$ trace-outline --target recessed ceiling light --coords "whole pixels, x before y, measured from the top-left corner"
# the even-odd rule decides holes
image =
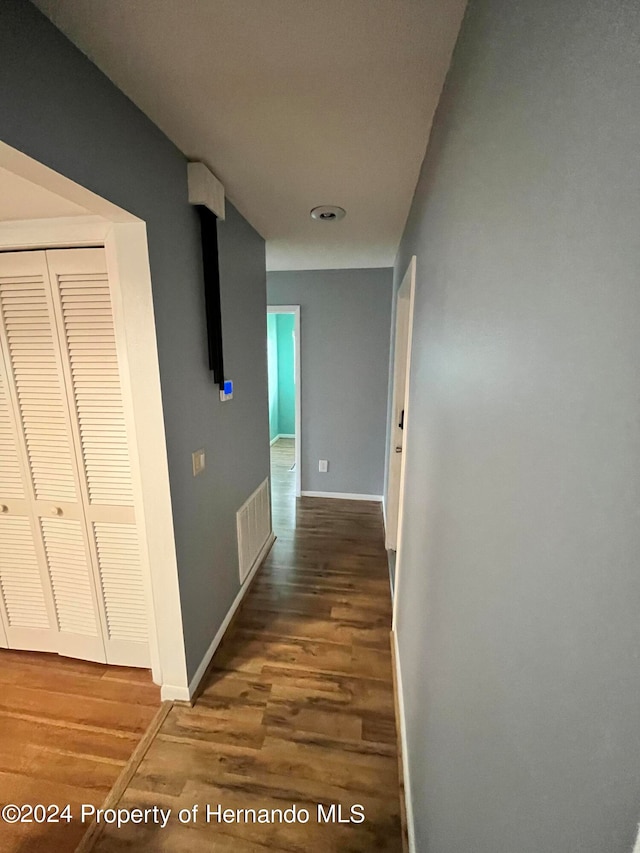
[[[322,221],[336,221],[344,218],[347,212],[342,208],[338,206],[328,205],[314,207],[310,213],[311,217],[315,220]]]

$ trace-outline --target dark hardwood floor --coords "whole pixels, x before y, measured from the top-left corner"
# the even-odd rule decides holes
[[[215,656],[203,690],[194,707],[174,705],[119,804],[121,808],[161,806],[173,810],[166,827],[129,825],[119,830],[107,828],[98,841],[95,850],[185,853],[283,851],[302,853],[348,853],[402,850],[396,739],[389,639],[391,607],[379,504],[311,498],[294,499],[293,441],[281,439],[272,449],[273,517],[277,541],[255,580],[230,631]],[[310,813],[306,823],[205,822],[206,805],[228,809],[285,809],[293,805]],[[318,803],[328,815],[331,804],[341,805],[342,819],[349,819],[354,804],[363,807],[363,823],[318,822]],[[200,806],[197,821],[182,825],[177,817],[179,810]]]
[[[75,816],[83,803],[100,806],[117,779],[160,706],[160,692],[149,671],[109,666],[65,658],[52,654],[2,650],[0,654],[0,805],[70,804]],[[86,830],[75,818],[71,823],[10,823],[0,820],[0,852],[5,853],[72,853]]]

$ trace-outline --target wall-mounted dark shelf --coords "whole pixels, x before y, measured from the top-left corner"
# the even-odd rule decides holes
[[[196,205],[200,220],[204,279],[206,320],[207,324],[209,369],[213,372],[214,380],[222,390],[224,386],[224,371],[221,302],[217,223],[218,218],[213,212],[203,205]]]

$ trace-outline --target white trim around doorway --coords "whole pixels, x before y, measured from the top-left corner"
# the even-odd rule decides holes
[[[149,630],[149,648],[154,682],[162,686],[162,695],[186,689],[188,684],[179,591],[159,369],[146,231],[146,224],[140,219],[4,143],[0,142],[0,166],[87,209],[87,216],[0,222],[0,249],[5,251],[91,246],[104,246],[112,295],[116,343],[121,369],[122,394],[128,431],[136,521],[139,531]]]
[[[408,438],[410,422],[410,381],[416,277],[416,255],[411,258],[397,295],[396,310],[396,340],[394,344],[394,384],[392,398],[392,417],[389,441],[387,488],[385,514],[387,524],[391,519],[390,514],[396,510],[393,504],[388,502],[391,477],[391,467],[396,458],[396,444],[400,440],[400,464],[397,473],[397,519],[395,530],[396,557],[393,590],[393,614],[392,629],[397,630],[397,612],[399,583],[401,579],[403,518],[406,479]],[[403,426],[401,432],[396,428],[400,410],[403,410]],[[404,321],[404,330],[401,341],[397,341],[398,329]],[[397,386],[400,379],[403,388],[402,393],[398,394]],[[400,316],[400,310],[404,313],[403,322]],[[388,541],[388,526],[385,532]],[[400,377],[397,368],[403,373]],[[398,350],[398,346],[402,347],[403,351]]]

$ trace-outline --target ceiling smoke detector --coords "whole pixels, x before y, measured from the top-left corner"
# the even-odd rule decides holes
[[[335,221],[345,218],[346,212],[342,207],[331,205],[325,205],[313,208],[310,213],[312,219],[319,221]]]

